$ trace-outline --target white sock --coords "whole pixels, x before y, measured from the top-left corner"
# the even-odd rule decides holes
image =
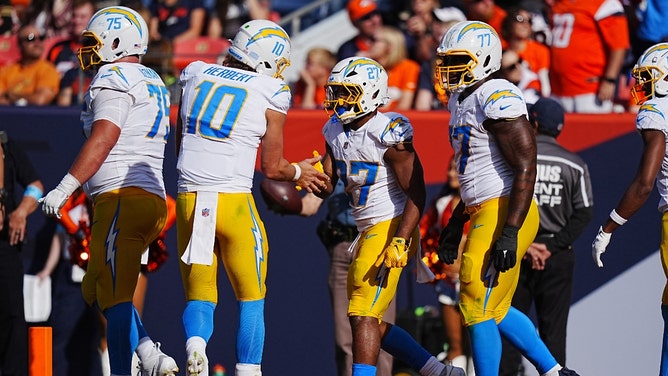
[[[262,374],[261,369],[261,365],[257,364],[251,364],[237,363],[235,369],[235,376],[261,376]]]
[[[466,355],[459,355],[451,360],[451,365],[461,368],[465,370],[467,369],[468,360],[467,359]]]
[[[138,355],[135,351],[133,354],[132,361],[132,365],[131,372],[134,373],[139,369],[140,365],[139,366],[140,360]]]
[[[186,344],[186,350],[187,354],[191,354],[196,351],[205,354],[206,352],[206,348],[207,344],[203,337],[195,336],[187,339]]]
[[[551,369],[547,372],[541,375],[542,376],[558,376],[558,371],[562,369],[562,365],[558,364]]]
[[[438,359],[433,356],[431,356],[425,364],[419,371],[421,376],[439,376],[442,371],[445,367],[444,363],[439,362]]]
[[[153,350],[155,344],[154,343],[151,339],[151,338],[147,336],[140,339],[137,347],[136,350],[135,350],[140,360],[146,358],[150,355]]]
[[[108,348],[106,348],[103,350],[98,349],[100,355],[102,374],[102,376],[110,376],[111,372],[110,371],[110,366]]]

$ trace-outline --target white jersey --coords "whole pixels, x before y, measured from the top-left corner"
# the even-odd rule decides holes
[[[282,80],[258,73],[197,61],[188,65],[181,75],[180,80],[183,90],[180,114],[183,126],[181,147],[177,164],[179,175],[178,192],[208,191],[234,193],[250,192],[252,187],[258,148],[267,126],[265,111],[270,109],[287,114],[291,99],[289,87]]]
[[[353,217],[360,232],[377,223],[397,217],[403,213],[407,196],[400,186],[393,171],[389,168],[384,159],[385,152],[391,147],[403,142],[412,142],[413,136],[413,129],[408,119],[396,113],[379,113],[357,130],[353,130],[334,119],[330,119],[323,128],[323,134],[332,152],[337,175],[344,182],[346,194],[350,197]]]
[[[112,63],[101,67],[91,83],[85,97],[85,107],[80,115],[85,136],[89,138],[94,121],[101,119],[109,120],[121,129],[120,137],[99,170],[85,183],[84,188],[88,195],[92,197],[104,192],[130,186],[140,188],[165,198],[165,190],[163,176],[163,164],[165,147],[170,131],[169,113],[170,103],[168,90],[159,75],[153,70],[137,63]],[[129,113],[119,113],[96,100],[102,90],[111,90],[128,95],[131,103]]]
[[[500,79],[493,79],[484,83],[467,97],[459,103],[459,93],[453,94],[448,103],[448,108],[451,113],[449,128],[449,138],[455,153],[455,158],[460,184],[460,190],[462,199],[467,206],[476,205],[490,199],[509,195],[513,179],[513,172],[503,158],[496,140],[483,126],[483,122],[487,119],[512,119],[527,115],[526,105],[520,89],[506,80]]]
[[[658,209],[662,212],[668,211],[668,123],[666,119],[668,115],[668,99],[664,98],[652,98],[643,104],[638,111],[636,118],[636,127],[638,131],[649,129],[662,131],[666,140],[666,154],[664,156],[660,170],[656,178],[656,182],[660,198]]]

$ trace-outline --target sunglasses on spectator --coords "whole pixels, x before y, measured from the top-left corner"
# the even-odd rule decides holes
[[[37,40],[42,41],[46,40],[45,39],[45,35],[42,34],[30,33],[22,39],[24,42],[31,43]]]
[[[519,14],[515,16],[515,21],[519,23],[531,23],[531,17],[526,17],[522,15]]]
[[[502,68],[503,71],[510,71],[515,70],[520,68],[524,60],[520,59],[519,60],[510,65],[507,66]]]
[[[359,18],[358,21],[366,21],[370,19],[376,15],[380,15],[380,12],[376,11],[373,11]]]

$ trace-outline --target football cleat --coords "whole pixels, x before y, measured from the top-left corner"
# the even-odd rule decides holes
[[[174,376],[179,370],[178,366],[173,358],[163,353],[160,349],[161,343],[156,342],[149,356],[145,359],[140,359],[139,365],[140,369],[140,376]]]
[[[466,376],[466,372],[461,368],[449,365],[445,365],[445,367],[438,376]]]
[[[188,355],[187,364],[187,376],[208,376],[208,360],[206,356],[203,352],[196,351]]]
[[[580,376],[578,373],[565,367],[563,367],[558,373],[559,376]]]

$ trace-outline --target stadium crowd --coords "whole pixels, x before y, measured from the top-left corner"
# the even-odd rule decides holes
[[[348,2],[332,1],[330,12],[345,6],[351,22],[358,32],[355,38],[338,46],[317,46],[321,54],[329,51],[340,59],[356,55],[374,58],[389,71],[391,101],[384,110],[432,110],[442,108],[445,97],[433,82],[434,51],[441,37],[450,26],[461,20],[480,20],[492,25],[501,37],[504,50],[512,50],[519,55],[520,63],[508,68],[518,71],[518,84],[531,104],[541,97],[555,97],[568,112],[591,113],[636,111],[628,93],[631,82],[630,70],[644,48],[668,38],[668,32],[652,26],[667,21],[660,1],[586,1],[571,10],[568,1],[552,0],[495,1],[491,0],[415,0],[410,2],[354,0]],[[0,61],[0,105],[78,105],[92,77],[89,72],[83,72],[77,67],[76,51],[80,45],[79,38],[88,20],[96,10],[109,5],[129,6],[144,17],[150,29],[150,47],[143,63],[157,70],[168,85],[175,86],[180,69],[171,62],[175,46],[202,39],[229,40],[240,25],[251,19],[269,19],[280,23],[282,14],[273,10],[270,0],[215,1],[211,0],[78,0],[48,1],[4,0],[0,28],[2,57]],[[293,88],[294,108],[322,108],[322,78],[316,79],[321,83],[314,88],[312,73],[305,67],[296,81],[287,83]],[[20,32],[28,24],[41,32],[29,40]],[[51,91],[55,82],[59,83],[57,92],[30,99],[35,91]],[[6,72],[21,72],[19,79]],[[324,71],[333,63],[324,64]]]

